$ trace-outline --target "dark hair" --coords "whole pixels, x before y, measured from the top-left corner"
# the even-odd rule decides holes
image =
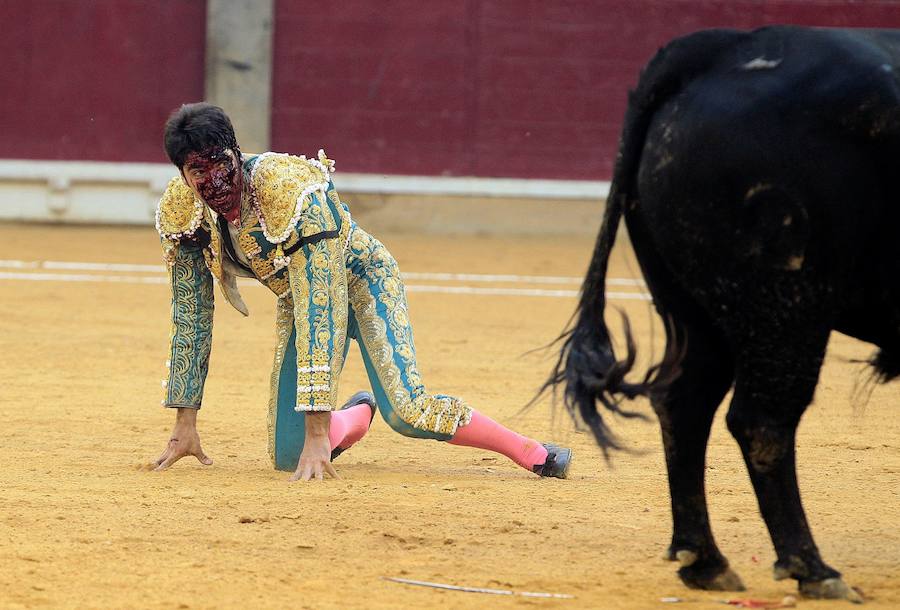
[[[231,121],[222,108],[205,102],[189,104],[185,104],[171,114],[165,125],[164,145],[167,154],[172,163],[180,169],[184,166],[186,157],[192,152],[201,152],[213,147],[219,147],[240,152]]]

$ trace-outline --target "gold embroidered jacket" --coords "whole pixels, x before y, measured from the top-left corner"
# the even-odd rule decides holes
[[[156,218],[172,288],[170,356],[163,403],[167,406],[200,408],[211,346],[213,303],[212,282],[215,277],[226,300],[245,316],[249,314],[237,288],[236,276],[255,277],[273,291],[293,312],[297,353],[297,411],[331,410],[336,401],[337,381],[333,372],[341,370],[347,322],[347,285],[344,254],[351,223],[348,209],[342,204],[330,178],[334,163],[320,151],[317,159],[268,152],[244,160],[246,187],[242,204],[241,227],[235,249],[240,249],[250,262],[250,269],[242,268],[223,250],[226,226],[191,190],[180,177],[173,178],[160,201]]]

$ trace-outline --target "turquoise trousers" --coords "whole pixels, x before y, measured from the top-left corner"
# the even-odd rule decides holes
[[[418,372],[404,286],[395,260],[380,242],[354,225],[350,236],[346,259],[348,278],[348,317],[346,325],[345,358],[352,338],[357,343],[380,414],[390,427],[404,436],[447,441],[452,437],[458,426],[467,424],[471,417],[471,408],[459,399],[444,395],[428,393]],[[291,307],[285,303],[279,303],[280,344],[276,351],[276,367],[273,371],[269,429],[270,453],[276,469],[290,471],[296,469],[305,439],[305,414],[294,410],[297,399],[297,356]]]

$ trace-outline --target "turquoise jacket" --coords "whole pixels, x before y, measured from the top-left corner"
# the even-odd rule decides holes
[[[160,234],[172,292],[170,346],[163,402],[164,406],[200,408],[211,347],[214,302],[212,284],[215,277],[226,300],[245,316],[249,313],[237,288],[236,277],[254,277],[274,292],[293,315],[290,322],[296,331],[297,367],[297,411],[332,411],[336,402],[336,373],[342,369],[347,320],[347,283],[344,256],[352,224],[348,208],[341,201],[330,178],[334,163],[320,151],[317,160],[269,152],[244,160],[245,190],[242,205],[239,238],[232,240],[225,223],[196,196],[180,177],[173,178],[159,203],[156,226]],[[291,332],[291,327],[278,329],[278,333]],[[239,263],[243,257],[250,265]]]

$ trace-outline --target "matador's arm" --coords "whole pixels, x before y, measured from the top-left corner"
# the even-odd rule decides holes
[[[253,179],[260,209],[267,221],[265,237],[278,244],[276,264],[287,264],[294,311],[297,358],[297,393],[295,410],[300,412],[333,410],[336,401],[338,380],[343,361],[348,312],[346,271],[344,257],[344,246],[349,225],[349,216],[337,197],[329,178],[333,163],[320,151],[318,160],[274,154],[264,155],[253,170]],[[293,246],[285,251],[286,244],[295,242]]]
[[[162,404],[167,407],[184,407],[197,409],[201,406],[211,347],[214,304],[212,276],[205,261],[204,251],[209,242],[209,230],[203,217],[203,207],[196,202],[190,189],[177,177],[171,181],[161,200],[157,217],[157,227],[160,232],[171,292],[171,326],[169,356],[166,363],[167,376],[163,383],[165,393]]]
[[[299,233],[301,246],[288,262],[289,279],[294,307],[297,360],[297,394],[294,409],[305,419],[306,435],[303,448],[292,480],[322,479],[326,472],[337,479],[337,474],[330,462],[331,448],[329,437],[331,413],[335,405],[345,346],[348,310],[346,269],[341,228],[349,225],[349,217],[342,220],[338,206],[331,204],[326,194],[330,182],[323,189],[304,198],[299,222],[296,227]]]
[[[331,226],[331,228],[316,232],[306,230],[301,233],[313,242],[293,253],[289,266],[289,277],[294,305],[298,367],[296,411],[330,411],[335,406],[339,375],[342,364],[347,322],[347,283],[342,239],[332,233],[337,231],[332,218],[327,205],[319,204],[318,197],[313,196],[309,214],[305,214],[302,222],[311,223],[314,217],[316,227]]]

